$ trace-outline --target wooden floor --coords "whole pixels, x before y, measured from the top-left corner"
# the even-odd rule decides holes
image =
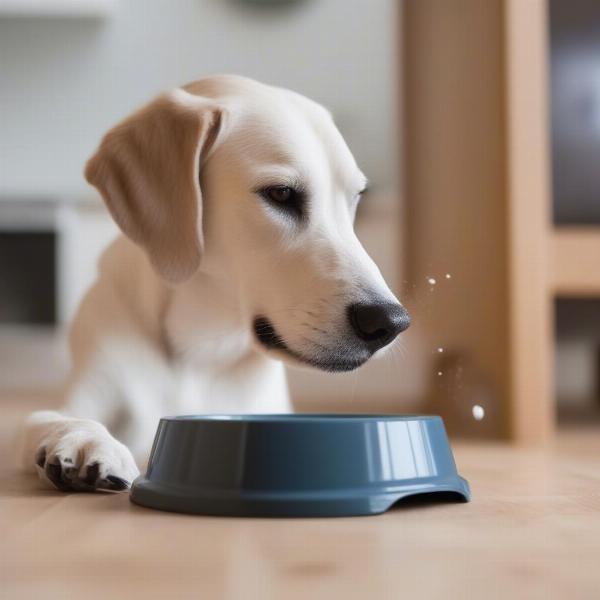
[[[277,599],[318,598],[337,599],[462,598],[561,599],[600,598],[600,429],[562,433],[554,447],[544,452],[497,445],[454,445],[459,469],[472,485],[473,501],[468,504],[409,504],[377,517],[295,520],[209,518],[162,513],[131,505],[126,495],[69,495],[39,489],[36,479],[24,476],[11,466],[14,452],[10,440],[17,420],[27,407],[0,402],[3,417],[0,430],[0,598],[138,598]]]

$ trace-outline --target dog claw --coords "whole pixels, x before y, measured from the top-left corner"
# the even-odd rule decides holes
[[[35,460],[37,466],[43,469],[45,465],[46,459],[46,452],[45,448],[42,448],[37,452]]]
[[[60,491],[90,492],[101,491],[106,491],[119,492],[124,491],[130,488],[131,484],[128,480],[114,475],[110,475],[100,478],[100,464],[96,462],[88,466],[84,478],[78,478],[78,469],[73,466],[64,467],[60,462],[46,462],[45,455],[36,460],[39,467],[44,469],[47,479]]]
[[[78,469],[74,467],[65,467],[63,470],[63,474],[65,478],[69,480],[73,480],[77,478]]]
[[[123,491],[127,489],[131,486],[130,482],[122,478],[113,475],[109,475],[106,479],[108,480],[109,486],[106,488],[115,491]]]
[[[99,465],[97,462],[92,464],[87,467],[86,475],[83,480],[84,483],[89,486],[96,487],[95,485],[97,481],[99,473]]]
[[[50,463],[46,462],[45,469],[45,473],[48,478],[51,482],[58,490],[63,491],[69,491],[71,488],[69,484],[63,480],[62,473],[62,468],[60,464],[56,463]]]

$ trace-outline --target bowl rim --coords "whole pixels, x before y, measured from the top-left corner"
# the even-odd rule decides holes
[[[273,422],[290,423],[306,422],[308,423],[362,422],[425,421],[441,419],[441,417],[434,415],[400,414],[390,414],[350,413],[346,414],[330,413],[264,413],[240,414],[210,413],[212,414],[188,415],[178,415],[161,417],[161,421],[188,422],[197,422],[201,421],[210,422],[275,423]]]

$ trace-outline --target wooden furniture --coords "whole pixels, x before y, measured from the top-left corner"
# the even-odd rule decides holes
[[[460,471],[469,479],[473,492],[472,504],[408,504],[381,516],[337,519],[255,519],[198,517],[157,512],[130,504],[127,495],[64,494],[40,488],[35,476],[26,476],[16,471],[11,437],[19,420],[36,406],[48,406],[47,402],[32,403],[1,397],[3,418],[0,424],[0,597],[5,598],[123,598],[292,599],[439,598],[596,598],[600,583],[597,562],[600,551],[600,435],[593,429],[573,435],[563,431],[547,449],[526,449],[500,444],[456,444],[455,452]]]
[[[556,296],[571,297],[600,297],[600,228],[591,226],[562,226],[554,231],[551,235],[552,246],[549,260],[551,265],[550,274],[550,289]]]
[[[496,434],[522,443],[546,443],[555,431],[553,302],[556,296],[587,296],[600,294],[600,228],[553,227],[551,213],[548,95],[548,12],[545,0],[461,0],[450,3],[438,0],[405,3],[404,19],[406,202],[408,207],[409,261],[413,280],[421,282],[421,303],[426,303],[429,292],[425,277],[433,271],[453,273],[454,286],[433,302],[427,322],[431,346],[443,346],[465,358],[478,379],[485,382],[497,405]],[[433,390],[438,369],[431,367]],[[435,404],[444,417],[444,402]],[[445,389],[444,398],[454,393]]]

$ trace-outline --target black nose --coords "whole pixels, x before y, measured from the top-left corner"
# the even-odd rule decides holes
[[[408,312],[402,305],[395,303],[358,303],[348,306],[348,316],[353,329],[358,337],[368,343],[374,351],[383,347],[393,340],[398,334],[406,330],[410,324],[410,316]]]

